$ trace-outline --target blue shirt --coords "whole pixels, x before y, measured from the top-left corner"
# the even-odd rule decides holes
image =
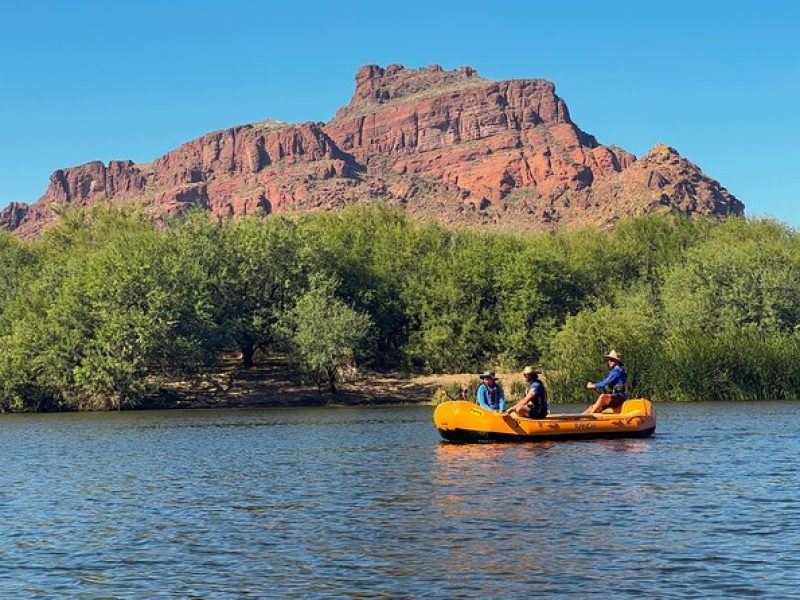
[[[540,407],[542,412],[546,415],[547,413],[547,400],[545,388],[541,380],[535,379],[528,386],[528,394],[531,390],[535,390],[535,396],[533,400],[533,404]]]
[[[505,410],[505,404],[504,393],[502,387],[496,384],[488,387],[485,383],[482,383],[477,391],[477,401],[480,406],[486,409],[501,412]]]
[[[540,402],[546,402],[546,394],[544,386],[538,379],[531,382],[528,386],[528,392],[535,389],[536,397]]]
[[[627,380],[627,374],[622,366],[618,365],[615,365],[604,379],[594,384],[596,388],[601,389],[607,387],[612,387],[619,385],[624,385]]]

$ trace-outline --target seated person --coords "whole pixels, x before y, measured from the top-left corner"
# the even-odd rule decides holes
[[[547,401],[547,394],[544,385],[538,378],[542,371],[530,366],[526,366],[522,372],[525,379],[527,392],[524,398],[503,414],[512,415],[516,414],[521,417],[535,419],[541,419],[546,418],[548,412]]]
[[[505,410],[505,404],[504,391],[497,381],[496,373],[492,371],[487,371],[479,375],[482,382],[477,391],[477,403],[483,408],[497,412],[501,412]]]
[[[599,395],[597,401],[590,407],[585,410],[583,414],[589,414],[601,412],[607,408],[615,408],[621,405],[626,399],[626,389],[627,374],[625,370],[620,355],[614,350],[612,350],[604,355],[610,370],[605,379],[595,383],[587,382],[586,387],[588,389],[595,390]],[[607,388],[611,393],[602,393]]]

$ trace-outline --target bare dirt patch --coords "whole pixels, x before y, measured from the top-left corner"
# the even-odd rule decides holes
[[[161,393],[146,404],[150,407],[282,407],[336,405],[384,405],[436,403],[436,391],[441,388],[452,390],[466,387],[478,380],[475,373],[454,374],[441,374],[418,376],[398,372],[386,373],[363,371],[338,385],[339,391],[333,394],[309,381],[284,357],[276,356],[261,357],[253,368],[245,370],[239,368],[239,361],[232,355],[223,360],[219,372],[201,382],[177,382],[163,386]],[[522,380],[519,374],[498,374],[508,392],[512,381]]]

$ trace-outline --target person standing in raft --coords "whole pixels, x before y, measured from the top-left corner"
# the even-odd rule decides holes
[[[523,370],[522,373],[525,380],[527,393],[521,400],[503,414],[511,416],[515,414],[521,417],[535,419],[542,419],[546,418],[548,412],[547,399],[547,394],[543,383],[539,380],[540,370],[530,366],[526,366]]]
[[[599,395],[597,400],[592,406],[585,410],[583,414],[599,413],[608,408],[615,408],[621,405],[626,399],[626,391],[627,373],[623,367],[623,363],[620,356],[614,349],[603,355],[609,367],[610,371],[604,379],[595,383],[588,381],[585,388],[595,390]],[[611,393],[602,393],[607,389]]]
[[[491,371],[487,371],[479,375],[482,382],[477,391],[477,403],[483,408],[497,412],[503,412],[505,409],[505,401],[503,388],[497,382],[497,378],[495,372]]]

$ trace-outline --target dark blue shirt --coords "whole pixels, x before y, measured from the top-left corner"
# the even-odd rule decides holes
[[[627,374],[622,366],[618,365],[615,365],[604,379],[594,384],[596,388],[601,389],[607,387],[613,388],[618,385],[624,385],[627,380]]]
[[[533,405],[539,407],[542,415],[547,415],[547,401],[545,388],[543,384],[540,380],[537,379],[528,384],[528,393],[533,390],[535,391],[535,396],[532,402]]]

